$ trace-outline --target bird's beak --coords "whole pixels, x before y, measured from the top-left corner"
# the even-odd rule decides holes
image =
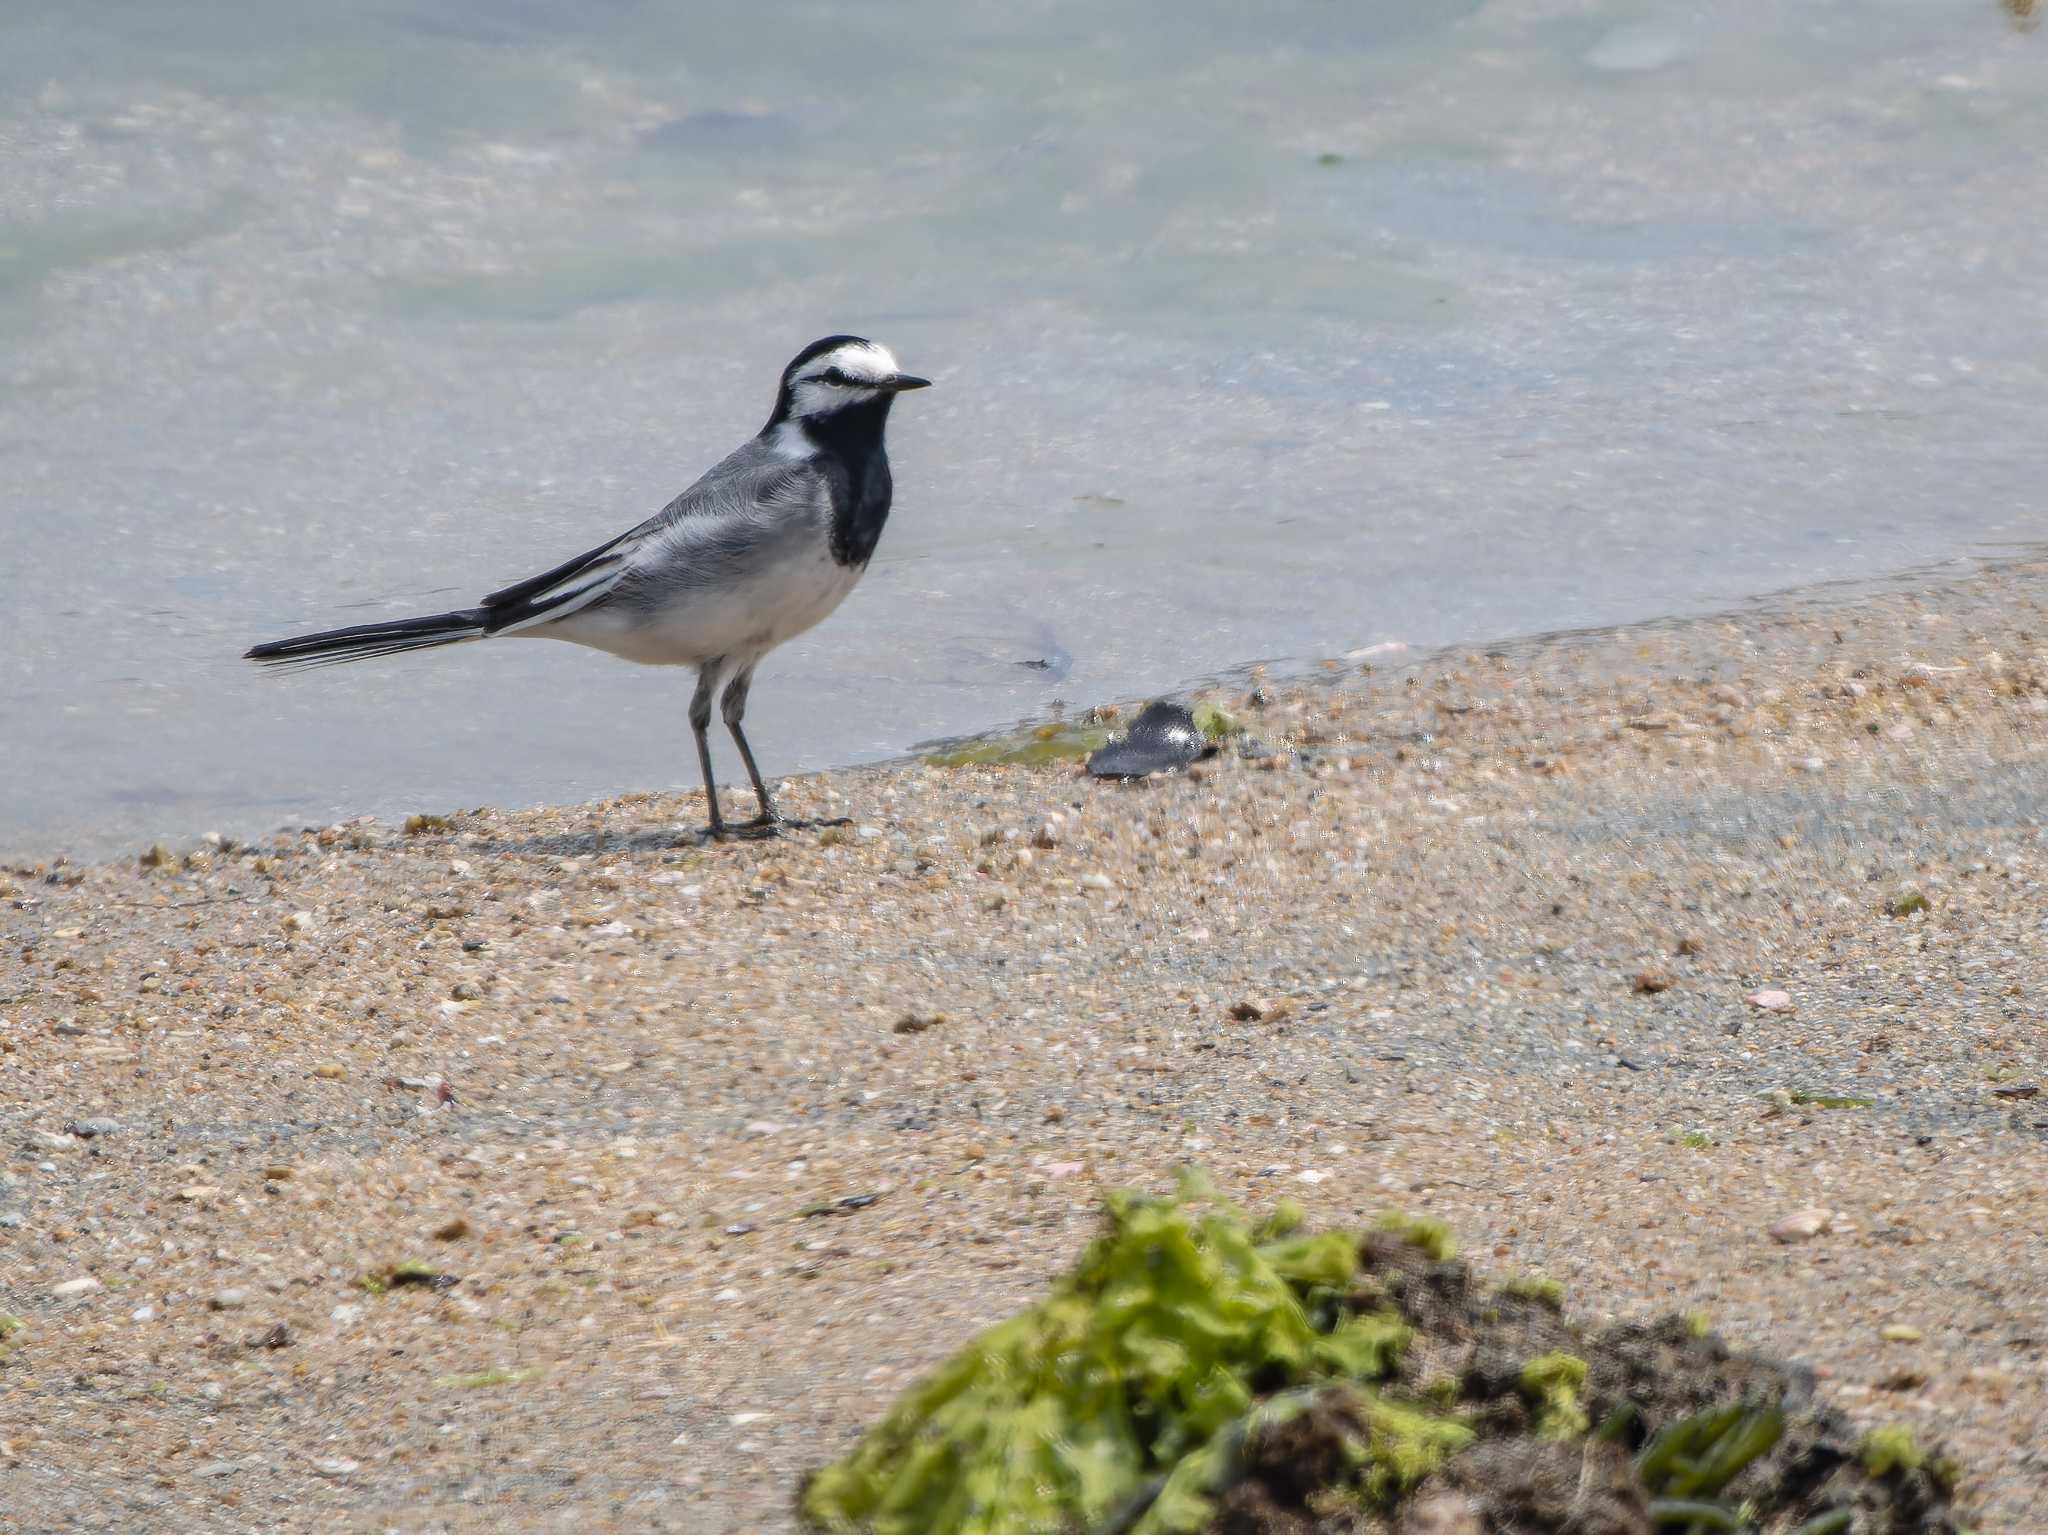
[[[898,373],[881,383],[880,387],[892,392],[899,392],[930,387],[931,380],[913,375]]]

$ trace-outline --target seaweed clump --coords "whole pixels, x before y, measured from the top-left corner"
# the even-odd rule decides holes
[[[1952,1535],[1954,1466],[1897,1433],[1859,1436],[1840,1413],[1815,1403],[1810,1371],[1739,1352],[1680,1317],[1590,1331],[1562,1314],[1558,1286],[1476,1283],[1442,1223],[1392,1213],[1364,1231],[1304,1234],[1291,1204],[1255,1225],[1191,1173],[1174,1197],[1111,1196],[1105,1229],[1043,1301],[988,1330],[906,1394],[846,1457],[812,1474],[798,1499],[807,1526],[836,1535],[1354,1535],[1397,1527],[1511,1530],[1536,1535],[1705,1535],[1708,1531]]]
[[[1092,1527],[1143,1501],[1124,1526],[1136,1535],[1193,1535],[1215,1518],[1218,1493],[1240,1480],[1246,1450],[1305,1414],[1340,1425],[1342,1479],[1389,1497],[1423,1479],[1471,1438],[1455,1419],[1403,1406],[1368,1389],[1393,1375],[1413,1330],[1378,1295],[1352,1289],[1361,1264],[1357,1240],[1342,1233],[1292,1235],[1292,1211],[1257,1228],[1192,1176],[1174,1199],[1111,1196],[1107,1228],[1044,1301],[987,1331],[906,1396],[849,1456],[812,1476],[801,1498],[802,1513],[816,1528],[881,1535],[1025,1535]],[[1317,1386],[1343,1387],[1342,1397],[1317,1398]]]

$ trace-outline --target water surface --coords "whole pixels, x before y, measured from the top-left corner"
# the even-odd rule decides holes
[[[899,505],[869,578],[837,616],[762,668],[750,730],[769,773],[868,759],[1049,706],[1163,688],[1243,660],[1524,633],[1715,609],[1762,590],[1879,573],[2040,536],[2048,493],[2048,264],[2040,259],[2048,58],[1988,0],[1893,0],[1724,8],[1636,3],[936,4],[799,5],[391,0],[355,7],[164,0],[83,6],[15,2],[0,21],[0,854],[41,855],[407,809],[565,801],[695,782],[684,673],[645,671],[566,646],[493,644],[276,680],[236,659],[254,639],[467,602],[638,521],[760,423],[787,355],[830,330],[874,334],[940,387],[905,400],[891,432]]]

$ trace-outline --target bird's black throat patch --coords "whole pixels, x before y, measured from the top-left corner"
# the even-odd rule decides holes
[[[835,488],[831,551],[835,561],[847,565],[865,565],[874,553],[890,511],[893,486],[883,435],[894,396],[885,392],[875,398],[803,420],[802,429],[833,468],[845,470],[846,482]]]

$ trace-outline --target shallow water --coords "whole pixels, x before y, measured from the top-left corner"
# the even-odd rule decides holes
[[[0,853],[86,852],[377,811],[557,802],[695,782],[683,674],[645,671],[564,646],[493,644],[276,680],[236,659],[254,639],[465,602],[636,522],[760,423],[787,355],[834,329],[875,334],[940,387],[905,400],[892,430],[898,509],[869,577],[838,615],[764,666],[749,724],[770,773],[869,759],[1049,706],[1160,689],[1244,660],[1533,632],[1719,608],[1768,589],[1886,572],[2038,538],[2048,523],[2048,265],[2041,258],[2048,33],[2021,34],[1992,0],[1734,7],[1504,3],[847,6],[386,0],[360,8],[159,0],[84,7],[16,2],[0,28]]]

